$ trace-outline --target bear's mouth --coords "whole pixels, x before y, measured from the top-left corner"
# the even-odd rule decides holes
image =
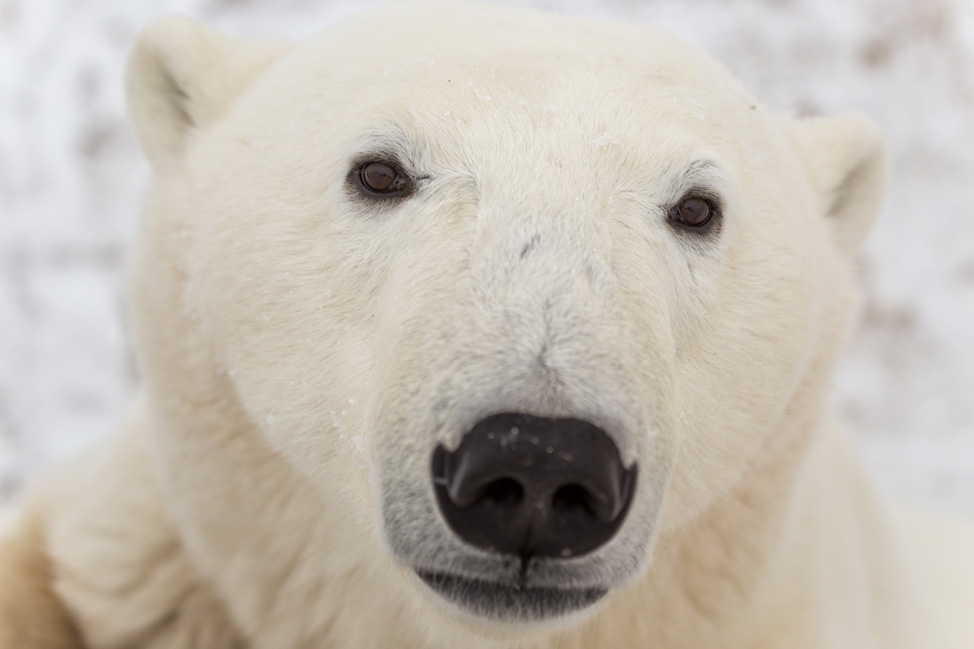
[[[590,606],[606,595],[608,589],[596,588],[565,589],[546,587],[521,587],[426,570],[415,570],[424,584],[448,602],[476,616],[499,622],[536,622],[570,614]]]

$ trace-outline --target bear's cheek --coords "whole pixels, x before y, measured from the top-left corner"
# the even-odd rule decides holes
[[[782,442],[777,434],[785,414],[795,417],[795,406],[820,393],[817,382],[821,370],[812,362],[831,353],[829,330],[833,312],[844,307],[844,300],[839,300],[835,272],[835,259],[815,251],[827,250],[826,244],[807,246],[804,242],[822,237],[812,226],[800,237],[774,239],[774,229],[763,243],[760,234],[747,238],[756,245],[732,251],[710,292],[717,297],[704,309],[708,317],[694,319],[692,336],[685,336],[674,369],[674,404],[679,424],[676,468],[670,486],[664,530],[679,526],[700,513],[716,494],[729,487],[768,446]]]
[[[195,321],[194,326],[205,339],[255,429],[309,475],[337,471],[363,484],[368,477],[367,446],[362,423],[374,383],[374,301],[378,292],[376,286],[385,273],[367,255],[375,244],[354,233],[339,232],[334,219],[309,219],[308,208],[298,200],[277,200],[254,191],[251,195],[224,196],[212,191],[197,209],[208,215],[206,222],[197,224],[193,237],[191,259],[193,279],[184,290]]]

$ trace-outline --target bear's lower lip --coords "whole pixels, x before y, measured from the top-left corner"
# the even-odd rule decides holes
[[[494,621],[505,622],[536,622],[569,614],[590,606],[599,600],[607,593],[607,589],[594,588],[564,589],[544,587],[530,587],[518,588],[503,584],[432,571],[416,570],[416,574],[432,590],[450,603],[478,616]]]

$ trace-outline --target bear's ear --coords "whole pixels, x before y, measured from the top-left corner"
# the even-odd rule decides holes
[[[888,164],[884,136],[876,123],[861,114],[851,114],[838,117],[788,120],[788,130],[797,149],[803,160],[813,188],[820,198],[826,217],[830,221],[835,241],[840,250],[850,256],[856,253],[869,231],[882,205],[887,183]]]
[[[182,17],[171,16],[160,19],[145,29],[139,37],[129,58],[126,73],[126,90],[129,115],[141,147],[151,162],[156,166],[179,156],[188,137],[196,130],[204,128],[221,117],[232,102],[255,76],[276,60],[288,47],[287,43],[265,40],[236,40]]]

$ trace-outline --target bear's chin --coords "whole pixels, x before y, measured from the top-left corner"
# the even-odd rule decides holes
[[[565,589],[546,587],[519,587],[444,573],[421,570],[415,571],[422,582],[439,597],[464,612],[484,621],[503,623],[532,623],[549,621],[576,613],[596,603],[607,594],[608,589],[596,588]]]

